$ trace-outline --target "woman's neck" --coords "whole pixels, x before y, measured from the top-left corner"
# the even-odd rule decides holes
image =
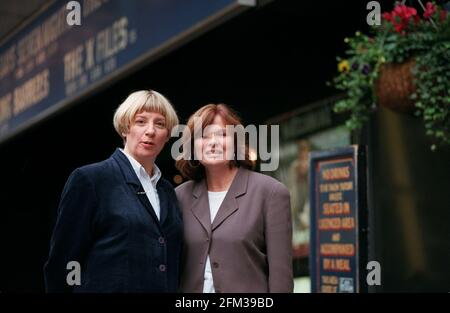
[[[142,165],[149,176],[152,177],[153,175],[153,170],[154,160],[150,159],[151,160],[142,160],[136,156],[134,155],[125,147],[123,150],[129,155],[133,157],[138,163]]]
[[[227,164],[226,166],[214,167],[205,168],[207,186],[208,190],[214,192],[225,191],[229,189],[238,170],[238,168],[234,167],[230,168]]]

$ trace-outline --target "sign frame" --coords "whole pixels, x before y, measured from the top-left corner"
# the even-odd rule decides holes
[[[311,211],[310,234],[310,260],[309,260],[311,279],[311,292],[322,292],[322,287],[321,279],[324,272],[322,270],[323,260],[320,251],[321,243],[330,241],[320,240],[318,223],[319,219],[320,194],[318,178],[319,173],[318,169],[321,163],[329,162],[351,162],[353,170],[352,180],[354,186],[353,191],[345,191],[354,195],[350,211],[354,217],[355,225],[354,230],[344,230],[348,233],[354,231],[354,236],[355,254],[350,258],[354,258],[355,269],[352,269],[355,278],[352,292],[363,293],[368,291],[366,280],[366,269],[368,258],[368,229],[367,174],[367,147],[362,145],[352,145],[347,147],[333,149],[322,151],[315,151],[310,153],[310,184],[310,204]],[[336,288],[337,292],[341,292],[339,284],[341,283],[339,276],[339,282]],[[331,273],[336,273],[336,271],[330,271]]]

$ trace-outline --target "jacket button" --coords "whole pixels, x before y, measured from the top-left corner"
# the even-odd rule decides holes
[[[215,292],[217,293],[221,293],[221,290],[220,289],[216,289]]]
[[[219,267],[219,263],[215,262],[213,262],[213,266],[214,268],[218,268]]]
[[[165,239],[163,237],[159,237],[159,239],[158,240],[161,245],[164,245],[165,243]]]
[[[159,265],[159,269],[161,272],[165,272],[166,270],[166,266],[164,264],[160,264],[162,265]]]

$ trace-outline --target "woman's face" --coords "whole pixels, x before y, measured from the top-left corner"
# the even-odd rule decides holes
[[[202,165],[206,167],[227,165],[231,161],[227,159],[227,149],[233,149],[233,135],[227,136],[226,131],[226,126],[225,122],[220,115],[216,115],[212,123],[204,128],[202,137],[195,139],[195,150],[197,155],[201,154],[201,160],[199,160]],[[232,153],[228,157],[230,159],[233,155],[233,151],[228,151]]]
[[[166,122],[165,118],[162,114],[154,112],[144,111],[137,113],[131,123],[128,133],[123,134],[126,138],[125,151],[134,157],[137,161],[143,165],[149,162],[149,161],[154,162],[156,158],[163,148],[168,139],[168,131],[166,127]]]

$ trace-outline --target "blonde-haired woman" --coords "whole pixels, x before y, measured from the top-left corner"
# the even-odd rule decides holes
[[[161,172],[155,163],[157,157],[170,137],[172,127],[178,124],[177,114],[168,100],[158,92],[151,90],[133,92],[118,108],[114,116],[114,127],[124,142],[124,148],[116,150],[109,159],[81,167],[72,172],[64,188],[59,205],[57,219],[51,241],[49,257],[44,267],[46,291],[52,292],[176,292],[179,284],[179,263],[182,241],[182,222],[174,190],[170,183],[161,177]]]
[[[183,213],[184,231],[184,245],[181,288],[183,292],[201,292],[205,293],[236,292],[242,293],[259,292],[293,292],[292,255],[292,233],[289,192],[285,186],[271,177],[252,171],[252,162],[249,157],[248,148],[240,143],[236,133],[227,133],[227,126],[238,127],[243,126],[237,114],[224,104],[210,104],[201,108],[191,116],[183,135],[184,147],[193,149],[185,149],[176,164],[181,173],[190,180],[175,189]],[[201,129],[202,134],[194,133]]]

